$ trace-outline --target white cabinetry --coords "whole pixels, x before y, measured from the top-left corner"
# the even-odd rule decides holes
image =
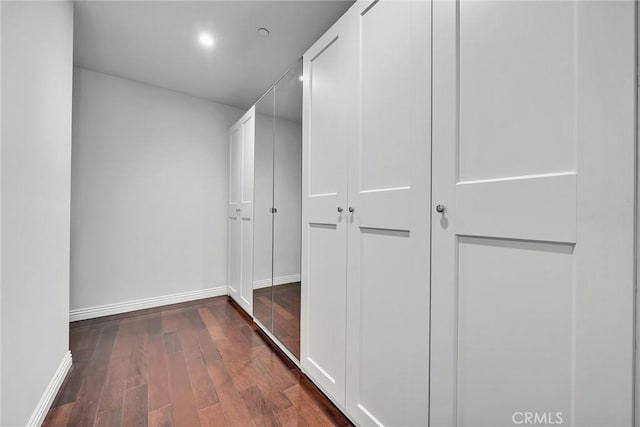
[[[347,337],[346,403],[348,413],[359,425],[426,426],[428,422],[428,358],[429,293],[430,124],[430,4],[423,1],[381,1],[356,3],[359,42],[356,114],[353,120],[356,125],[356,137],[349,141],[348,184],[348,214]]]
[[[423,2],[368,1],[355,4],[304,56],[305,76],[303,142],[303,300],[302,367],[357,423],[364,425],[425,425],[428,419],[428,355],[429,285],[430,97],[430,5]]]
[[[358,425],[421,426],[503,426],[516,424],[526,412],[568,425],[631,426],[633,414],[635,91],[635,15],[633,2],[439,1],[359,1],[304,55],[303,148],[302,369]]]
[[[558,2],[466,1],[462,2],[433,2],[433,201],[445,206],[444,214],[434,214],[432,234],[431,426],[505,426],[523,423],[523,412],[531,412],[559,424],[581,426],[632,426],[634,257],[634,227],[635,15],[633,2],[564,1]]]
[[[334,401],[344,408],[345,395],[347,243],[347,168],[349,143],[354,137],[355,122],[354,103],[355,70],[354,63],[357,53],[357,32],[353,24],[354,12],[353,6],[303,57],[303,67],[305,76],[303,92],[303,187],[302,297],[301,318],[301,363],[305,370]]]

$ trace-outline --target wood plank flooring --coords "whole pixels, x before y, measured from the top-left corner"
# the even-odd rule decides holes
[[[292,363],[285,359],[264,339],[250,319],[223,296],[201,301],[72,323],[70,327],[70,345],[73,358],[73,366],[44,422],[44,426],[267,426],[347,426],[351,424]]]
[[[296,358],[300,359],[300,323],[301,293],[300,282],[296,282],[266,288],[254,289],[254,312],[256,316],[265,327],[269,328],[273,335],[277,337],[283,345],[287,347]]]

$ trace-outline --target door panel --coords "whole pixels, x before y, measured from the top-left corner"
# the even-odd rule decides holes
[[[352,8],[303,56],[303,65],[305,78],[303,92],[303,194],[301,345],[301,363],[304,370],[339,406],[344,407],[345,391],[346,292],[347,148],[353,136],[353,90],[357,48]]]
[[[242,286],[240,296],[241,304],[248,314],[252,314],[253,286],[253,210],[254,162],[255,122],[254,107],[252,108],[242,121],[242,133],[243,137],[242,142],[242,165],[243,163],[242,175],[241,230],[242,238],[241,253],[241,268]]]
[[[229,154],[229,195],[228,218],[228,286],[230,295],[235,299],[240,299],[241,281],[240,267],[241,251],[240,239],[241,233],[240,215],[241,197],[241,185],[242,181],[241,177],[242,165],[242,130],[237,126],[233,126],[230,131]]]
[[[309,224],[308,235],[309,250],[308,255],[308,274],[311,279],[307,291],[307,297],[311,302],[307,307],[308,322],[307,327],[307,355],[305,359],[309,363],[322,374],[322,379],[329,382],[328,389],[333,385],[337,388],[344,385],[344,338],[345,320],[343,314],[346,310],[345,289],[345,270],[339,268],[345,265],[345,255],[344,250],[326,250],[336,246],[337,225],[324,224]]]
[[[528,409],[555,413],[557,408],[569,408],[571,399],[572,319],[571,311],[573,296],[573,245],[470,237],[460,237],[458,243],[458,376],[458,400],[463,403],[458,409],[458,424],[465,426],[487,426],[495,424],[485,421],[509,408],[514,412]],[[510,413],[503,424],[513,424]],[[540,384],[544,384],[544,393],[540,393]],[[514,394],[514,385],[520,391]]]
[[[457,218],[457,233],[461,235],[477,235],[482,236],[546,241],[576,242],[576,176],[575,172],[533,176],[521,176],[500,180],[473,181],[459,182],[456,186],[455,202]]]
[[[275,89],[271,88],[255,105],[254,195],[253,256],[253,278],[254,282],[253,305],[253,318],[269,331],[273,331],[273,316],[272,309],[273,297],[272,293],[273,277],[273,246],[274,242],[273,229],[274,215],[273,211],[274,203],[274,107]]]
[[[315,53],[315,56],[306,60],[309,65],[308,75],[309,79],[310,109],[309,131],[313,138],[308,145],[309,153],[308,161],[309,169],[309,195],[320,197],[337,194],[340,190],[344,189],[345,176],[338,173],[330,173],[326,165],[335,164],[343,171],[346,162],[344,144],[345,140],[346,118],[338,113],[342,110],[335,108],[345,102],[345,94],[338,89],[344,87],[345,74],[345,65],[343,61],[351,59],[345,57],[347,48],[344,44],[349,42],[344,34],[338,34],[328,42],[322,38],[322,48],[320,52],[308,52],[306,57]]]
[[[574,3],[570,1],[545,2],[529,1],[461,1],[459,8],[459,28],[458,32],[459,54],[459,176],[461,181],[572,171],[575,167],[574,103],[576,95],[574,39],[577,29]],[[473,141],[484,141],[480,145]]]
[[[230,171],[229,204],[238,204],[241,200],[241,182],[242,160],[242,131],[237,127],[233,127],[230,133]]]
[[[368,1],[361,2],[359,15],[360,33],[360,104],[361,133],[359,153],[360,163],[359,191],[363,191],[407,187],[411,182],[411,169],[407,166],[411,159],[411,130],[409,124],[411,109],[410,99],[413,88],[408,80],[412,65],[411,60],[411,51],[416,48],[411,39],[411,2],[405,1],[393,4],[384,0],[376,3]]]
[[[242,124],[242,200],[241,198],[243,204],[252,203],[253,197],[253,188],[254,184],[253,180],[254,160],[255,121],[254,115],[252,113],[243,119]],[[249,211],[247,211],[248,216],[250,217]]]
[[[229,273],[228,272],[229,281],[228,285],[230,294],[234,299],[239,299],[241,288],[241,220],[238,213],[234,211],[233,216],[229,216],[229,238],[229,259],[228,263]]]
[[[274,110],[275,114],[274,133],[274,168],[273,184],[274,206],[277,210],[273,220],[274,239],[273,254],[273,334],[283,346],[287,348],[295,359],[300,360],[300,314],[301,292],[300,278],[301,268],[302,155],[302,112],[303,84],[300,79],[303,75],[303,65],[301,60],[293,65],[275,86],[275,95]],[[292,110],[300,112],[299,119],[286,114]]]
[[[349,205],[355,210],[349,215],[348,240],[347,377],[347,410],[358,424],[399,426],[426,425],[428,421],[428,370],[429,238],[430,136],[430,2],[397,1],[357,2],[360,39],[358,113],[359,134],[350,146],[349,169]]]
[[[556,418],[559,413],[564,425],[631,425],[633,284],[634,68],[633,2],[520,2],[464,1],[460,2],[433,2],[433,204],[444,205],[444,213],[433,212],[432,232],[431,381],[430,421],[432,426],[512,426],[522,411]]]
[[[249,314],[252,313],[253,287],[253,264],[252,260],[253,254],[253,223],[252,218],[248,218],[243,216],[240,223],[241,225],[241,270],[242,284],[240,296],[245,309]]]

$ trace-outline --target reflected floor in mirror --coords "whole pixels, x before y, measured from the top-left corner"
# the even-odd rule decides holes
[[[282,344],[287,347],[296,358],[300,359],[300,307],[301,295],[300,282],[296,282],[254,290],[254,315],[259,319],[265,319],[264,326],[269,327],[272,319],[273,324],[272,331],[273,335],[277,337]]]
[[[279,354],[263,338],[250,318],[229,302],[226,296],[71,323],[70,328],[70,345],[74,363],[45,421],[44,426],[228,426],[278,425],[297,426],[347,426],[349,422],[310,382],[292,363]]]
[[[254,289],[253,294],[253,314],[255,321],[259,322],[266,328],[270,330],[272,326],[271,295],[271,287]]]

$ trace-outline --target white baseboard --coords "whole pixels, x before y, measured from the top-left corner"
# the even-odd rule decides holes
[[[44,421],[49,410],[54,400],[72,365],[72,359],[71,352],[67,351],[62,360],[53,377],[44,392],[26,425],[28,427],[40,427]]]
[[[301,274],[290,275],[277,277],[273,277],[273,286],[287,284],[291,283],[300,282],[301,278]],[[259,289],[268,287],[272,286],[272,282],[270,278],[259,280],[254,281],[254,289]]]
[[[227,286],[218,287],[160,296],[124,302],[71,310],[69,316],[70,322],[106,316],[166,305],[219,296],[228,295]]]

